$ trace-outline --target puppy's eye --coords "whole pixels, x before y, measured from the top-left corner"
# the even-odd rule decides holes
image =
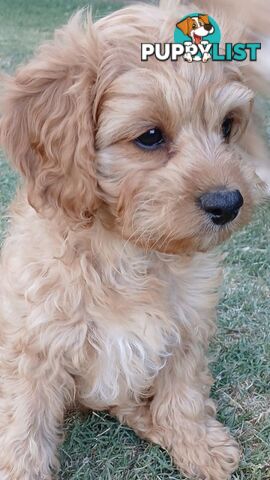
[[[193,30],[194,29],[198,26],[194,23],[193,25],[192,25]]]
[[[156,149],[165,142],[163,135],[160,129],[158,128],[153,128],[148,130],[144,133],[135,139],[135,143],[140,147],[144,149],[152,150]]]
[[[234,119],[232,116],[228,116],[223,120],[222,127],[222,134],[224,138],[224,139],[228,141],[231,135],[232,130],[234,121]]]

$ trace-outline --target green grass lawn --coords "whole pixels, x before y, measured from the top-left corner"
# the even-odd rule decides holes
[[[268,204],[257,212],[251,225],[236,235],[222,248],[226,254],[223,296],[219,309],[219,330],[212,347],[212,368],[216,381],[212,391],[218,404],[220,419],[229,426],[243,448],[243,458],[240,468],[233,476],[233,480],[270,480],[270,327],[270,251],[269,242],[270,208]],[[145,479],[179,480],[184,478],[175,470],[168,455],[157,447],[142,441],[129,429],[122,426],[106,414],[95,413],[87,415],[76,413],[69,415],[65,423],[66,440],[61,450],[61,470],[59,478],[65,480],[130,480]],[[66,22],[71,13],[86,3],[82,0],[0,0],[0,69],[11,72],[15,69],[16,65],[29,57],[36,46],[45,39],[51,37],[54,28]],[[17,178],[7,165],[4,156],[0,154],[0,241],[4,234],[5,224],[4,213],[14,194]],[[95,16],[100,16],[109,11],[120,6],[123,2],[99,0],[92,3]],[[270,106],[265,115],[266,130],[270,131]]]

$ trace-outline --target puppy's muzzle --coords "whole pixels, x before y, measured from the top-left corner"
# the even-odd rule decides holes
[[[237,216],[244,202],[241,193],[237,190],[232,191],[226,190],[217,190],[219,191],[209,192],[204,194],[199,198],[199,202],[200,206],[207,214],[214,224],[219,225],[224,225],[234,220]]]

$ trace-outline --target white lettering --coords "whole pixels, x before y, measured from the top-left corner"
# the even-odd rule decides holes
[[[143,61],[147,61],[149,56],[151,56],[153,55],[155,51],[155,47],[154,44],[149,43],[145,43],[141,45],[141,60]]]

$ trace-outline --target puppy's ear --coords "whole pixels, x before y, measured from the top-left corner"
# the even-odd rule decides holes
[[[189,35],[189,33],[191,30],[191,25],[192,19],[189,17],[185,18],[187,19],[181,20],[183,21],[177,23],[176,25],[185,35]]]
[[[38,211],[47,210],[55,213],[55,209],[61,208],[67,215],[77,221],[89,219],[96,204],[96,182],[94,162],[95,158],[94,139],[94,127],[91,112],[91,105],[93,101],[93,92],[98,66],[98,40],[91,20],[88,16],[83,26],[81,13],[78,13],[67,26],[56,32],[54,40],[41,48],[35,58],[27,65],[19,69],[14,78],[8,78],[3,105],[3,113],[0,125],[0,140],[17,169],[25,176],[29,201]]]
[[[203,21],[205,25],[206,24],[209,24],[209,19],[208,15],[200,14],[199,17],[199,19]]]

